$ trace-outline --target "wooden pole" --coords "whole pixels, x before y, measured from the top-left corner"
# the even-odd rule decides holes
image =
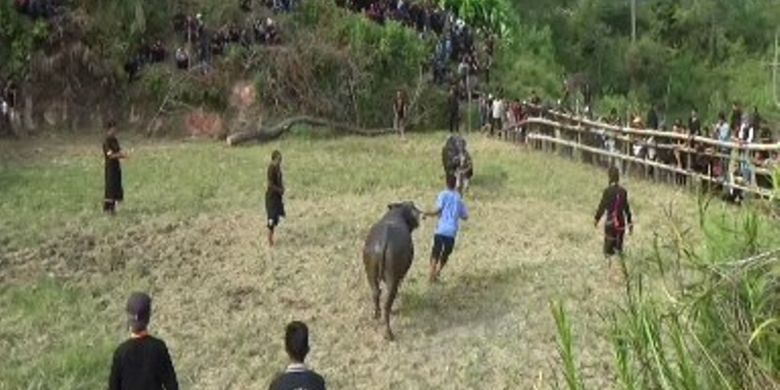
[[[472,111],[471,106],[472,93],[470,83],[470,69],[466,71],[466,79],[467,101],[467,133],[470,133],[472,130],[471,126],[472,122],[471,111]]]
[[[636,5],[636,0],[631,0],[631,29],[632,33],[631,40],[632,38],[632,43],[636,41],[636,16],[637,12]]]

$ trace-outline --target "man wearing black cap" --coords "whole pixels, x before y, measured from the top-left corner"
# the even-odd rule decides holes
[[[304,363],[305,358],[309,351],[308,334],[308,327],[302,322],[294,321],[287,325],[285,336],[285,344],[286,350],[292,362],[287,368],[284,373],[276,377],[270,385],[269,390],[326,390],[324,378],[308,368]]]
[[[149,335],[147,329],[151,314],[151,299],[146,293],[133,293],[128,300],[126,309],[128,316],[128,322],[131,332],[130,339],[121,344],[115,351],[109,381],[109,390],[179,390],[176,376],[167,347],[163,341]]]

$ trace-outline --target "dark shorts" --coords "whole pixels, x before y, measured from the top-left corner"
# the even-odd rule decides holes
[[[431,257],[434,260],[436,260],[444,264],[447,262],[449,257],[453,250],[455,241],[455,237],[449,237],[437,234],[434,237],[433,247]]]
[[[623,246],[624,230],[619,230],[614,228],[608,225],[605,230],[604,247],[604,254],[607,256],[611,256],[617,254],[621,254],[623,250]]]
[[[270,193],[266,195],[266,202],[267,224],[268,229],[273,230],[279,223],[281,218],[286,216],[282,199],[281,195],[275,194]]]

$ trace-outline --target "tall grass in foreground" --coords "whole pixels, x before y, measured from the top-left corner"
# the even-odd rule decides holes
[[[709,203],[701,202],[699,227],[703,239],[695,240],[691,229],[680,225],[671,211],[667,212],[669,223],[666,234],[657,234],[655,248],[648,256],[629,256],[623,267],[624,298],[606,314],[614,356],[613,374],[622,389],[780,389],[780,237],[777,223],[748,209],[737,215],[707,211]],[[557,325],[563,372],[569,389],[582,389],[571,345],[572,333],[561,306],[553,304],[553,314]]]

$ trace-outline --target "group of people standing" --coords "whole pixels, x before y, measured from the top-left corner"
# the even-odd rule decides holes
[[[177,376],[166,342],[150,334],[149,329],[152,311],[152,299],[147,293],[135,292],[130,295],[125,308],[130,337],[118,346],[113,355],[108,384],[109,390],[179,390],[179,385]],[[285,327],[284,343],[290,362],[286,369],[272,380],[268,390],[326,390],[325,379],[306,365],[305,360],[310,351],[309,330],[306,324],[299,321],[292,321]]]

